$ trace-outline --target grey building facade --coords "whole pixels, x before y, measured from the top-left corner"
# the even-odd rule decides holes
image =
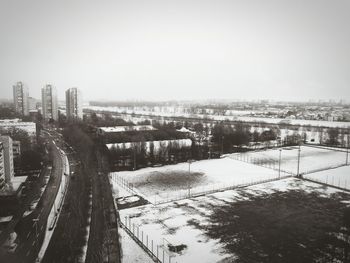
[[[67,118],[70,119],[81,119],[83,118],[82,101],[82,95],[81,91],[77,88],[71,88],[66,91],[66,110]]]
[[[29,114],[28,94],[28,89],[24,85],[22,82],[18,82],[14,85],[13,86],[13,96],[15,111],[19,114],[23,116],[28,116]]]
[[[58,120],[58,109],[57,92],[55,87],[49,84],[46,84],[42,89],[42,113],[44,120],[48,121],[52,119],[56,121]]]

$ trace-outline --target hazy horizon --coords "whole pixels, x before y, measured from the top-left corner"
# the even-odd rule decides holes
[[[238,100],[250,100],[265,99],[281,101],[336,100],[350,100],[350,15],[350,2],[345,0],[330,1],[320,0],[293,1],[269,0],[228,1],[188,0],[171,1],[167,0],[147,1],[136,0],[124,1],[51,1],[37,0],[31,1],[5,0],[0,3],[0,31],[2,38],[0,45],[0,98],[12,99],[12,85],[21,80],[29,88],[30,96],[40,99],[40,90],[48,82],[57,88],[59,99],[63,99],[65,90],[72,87],[77,87],[82,90],[85,101],[97,100],[102,101],[139,100],[157,101],[178,100],[211,100],[215,99]]]

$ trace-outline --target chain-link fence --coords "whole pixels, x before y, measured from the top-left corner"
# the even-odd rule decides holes
[[[144,198],[150,203],[154,205],[177,201],[190,198],[201,196],[218,192],[240,188],[270,182],[290,177],[291,175],[284,173],[280,175],[277,174],[267,178],[263,178],[258,179],[254,178],[239,178],[236,182],[229,184],[219,183],[200,186],[194,187],[189,187],[185,189],[174,189],[155,194],[151,194],[147,196],[134,188],[133,184],[126,179],[116,173],[112,173],[111,177],[119,186],[124,188],[129,193],[133,195],[138,195]]]
[[[281,168],[279,159],[271,158],[273,157],[262,156],[258,156],[255,151],[251,153],[245,153],[233,154],[229,156],[231,158],[235,160],[241,161],[259,166],[266,168],[268,168],[279,172],[279,174],[288,174],[292,176],[296,176],[296,172],[294,172],[290,169]]]
[[[164,239],[160,240],[153,239],[149,234],[142,230],[142,226],[134,223],[130,217],[124,217],[124,219],[120,221],[121,225],[136,243],[156,262],[161,263],[178,263],[173,258],[175,255],[168,249],[171,247],[171,243]]]

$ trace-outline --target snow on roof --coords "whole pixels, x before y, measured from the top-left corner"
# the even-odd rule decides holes
[[[144,144],[145,143],[147,148],[149,148],[152,142],[155,148],[159,148],[160,146],[161,145],[166,146],[170,143],[178,142],[176,143],[178,143],[180,147],[190,147],[192,144],[192,140],[190,139],[176,139],[172,140],[167,140],[151,141],[147,141],[143,142]],[[124,147],[127,149],[133,147],[134,144],[138,145],[142,143],[142,142],[126,142],[124,143],[116,143],[106,144],[106,145],[109,150],[115,147],[117,148]]]
[[[176,131],[187,133],[188,132],[192,132],[190,130],[184,127],[183,127],[180,129]]]
[[[106,127],[100,127],[99,129],[106,133],[124,132],[131,131],[143,131],[156,130],[153,126],[149,125],[138,125],[134,126],[124,126]]]

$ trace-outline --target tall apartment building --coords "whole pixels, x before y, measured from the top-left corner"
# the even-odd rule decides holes
[[[11,182],[14,175],[13,154],[13,142],[11,137],[9,136],[0,136],[0,142],[2,143],[3,147],[3,153],[4,167],[5,181],[6,183],[10,183]]]
[[[47,121],[51,119],[58,121],[58,104],[57,97],[56,88],[51,85],[47,84],[49,85],[45,85],[42,89],[42,112],[43,118]]]
[[[36,99],[32,97],[28,97],[28,107],[29,111],[34,110],[38,109],[37,108],[37,101]]]
[[[22,82],[18,82],[14,85],[13,86],[13,95],[15,111],[20,114],[24,116],[28,116],[29,114],[28,95],[28,90],[24,85]]]
[[[83,118],[82,101],[82,96],[81,91],[77,88],[71,88],[66,91],[66,110],[67,118],[70,119],[81,119]]]
[[[4,143],[0,142],[0,191],[5,185],[5,175],[4,158],[4,149],[3,144]]]

